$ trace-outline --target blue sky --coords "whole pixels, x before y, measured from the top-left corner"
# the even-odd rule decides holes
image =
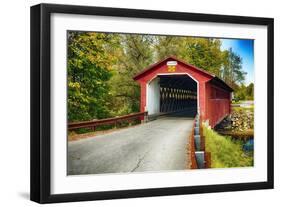
[[[225,50],[232,48],[233,51],[241,57],[242,57],[242,70],[246,72],[247,73],[244,83],[247,85],[251,83],[254,83],[254,40],[236,39],[221,39],[222,43],[221,48]]]

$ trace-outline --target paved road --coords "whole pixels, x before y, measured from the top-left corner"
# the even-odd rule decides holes
[[[169,170],[183,170],[188,166],[187,159],[187,153],[188,135],[190,134],[192,126],[192,118],[183,117],[171,116],[163,117],[156,120],[140,125],[129,128],[119,130],[111,133],[76,141],[69,142],[68,147],[68,175],[87,174],[111,173],[132,172],[154,171]]]

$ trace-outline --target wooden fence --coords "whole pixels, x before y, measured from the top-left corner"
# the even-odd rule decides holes
[[[85,128],[95,130],[97,126],[112,125],[114,125],[116,128],[118,124],[119,124],[126,121],[131,122],[135,120],[146,121],[148,113],[146,112],[142,112],[138,113],[135,113],[123,116],[111,118],[96,120],[89,121],[77,122],[68,123],[68,130],[73,130]]]

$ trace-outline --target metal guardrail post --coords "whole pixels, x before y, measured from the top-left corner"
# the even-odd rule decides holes
[[[194,135],[200,135],[200,128],[198,127],[194,127]]]
[[[194,133],[195,120],[194,119],[193,128],[192,126],[192,131],[189,137],[189,145],[190,155],[191,169],[196,169],[198,168],[195,155],[195,148]]]
[[[196,168],[199,169],[210,168],[211,166],[211,153],[205,151],[205,138],[203,134],[203,129],[202,124],[200,121],[200,116],[197,114],[194,120],[193,130],[192,132],[191,139],[192,139],[190,143],[192,145],[191,148],[193,151],[191,149],[192,169]]]
[[[201,149],[201,136],[199,135],[194,135],[195,147],[196,151],[200,151]]]
[[[203,151],[196,151],[195,154],[197,165],[199,169],[201,169],[205,168],[205,152]]]

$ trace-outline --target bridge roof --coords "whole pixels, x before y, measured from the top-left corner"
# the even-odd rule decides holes
[[[215,75],[207,71],[190,64],[184,61],[172,56],[170,56],[157,62],[149,66],[145,69],[133,77],[134,80],[138,80],[143,77],[150,73],[150,71],[152,71],[153,70],[164,62],[173,60],[178,62],[184,65],[189,67],[198,72],[205,75],[210,78],[212,79],[209,81],[231,92],[234,90],[227,84],[225,82]]]

